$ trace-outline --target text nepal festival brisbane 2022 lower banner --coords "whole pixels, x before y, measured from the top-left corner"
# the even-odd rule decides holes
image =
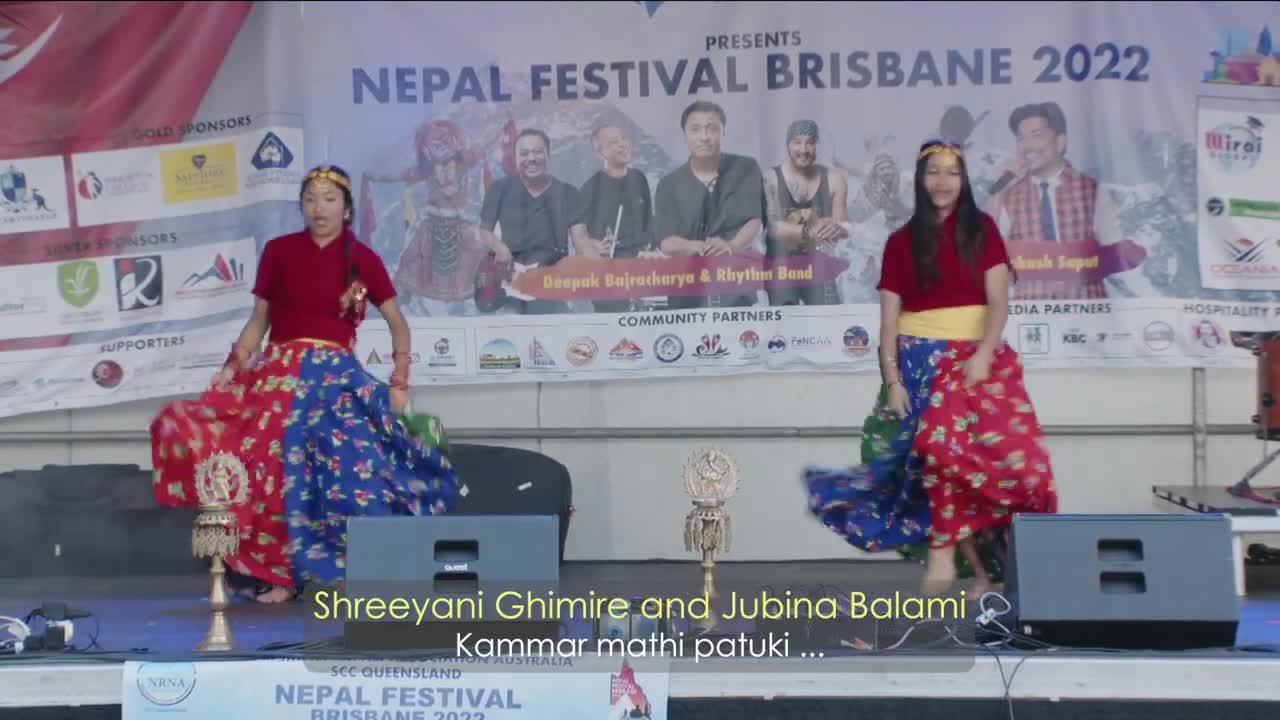
[[[303,172],[315,163],[337,162],[354,178],[356,234],[384,259],[414,333],[415,384],[582,380],[817,369],[875,372],[883,243],[912,213],[914,163],[921,142],[938,136],[963,147],[975,200],[1000,226],[1017,273],[1006,336],[1030,367],[1254,366],[1249,351],[1231,346],[1229,333],[1280,326],[1280,127],[1280,56],[1269,27],[1280,19],[1271,3],[809,3],[682,2],[407,4],[274,3],[75,4],[54,2],[8,5],[0,19],[0,91],[23,107],[22,119],[0,118],[0,328],[0,414],[102,404],[200,390],[246,318],[257,258],[268,238],[302,228],[296,195]],[[360,332],[359,358],[382,376],[391,371],[391,337],[375,312]],[[72,72],[90,56],[113,64],[110,74]]]
[[[666,719],[669,692],[668,661],[655,658],[529,656],[463,659],[452,658],[418,661],[316,660],[286,660],[125,663],[122,684],[121,720],[154,720],[179,717],[188,720],[222,720],[230,709],[240,717],[279,720],[539,720]]]

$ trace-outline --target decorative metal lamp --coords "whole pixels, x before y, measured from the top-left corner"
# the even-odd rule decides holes
[[[211,557],[210,575],[211,579],[209,602],[212,618],[205,640],[195,647],[199,651],[228,651],[236,649],[226,614],[229,602],[225,584],[225,569],[224,558],[237,552],[239,543],[239,526],[232,507],[243,505],[248,499],[248,472],[242,461],[231,453],[219,452],[213,454],[197,466],[195,485],[199,501],[199,513],[194,524],[192,546],[194,557]]]
[[[725,502],[736,494],[739,481],[737,465],[727,453],[717,448],[703,448],[692,453],[684,468],[685,488],[695,506],[687,516],[684,533],[686,550],[702,553],[703,594],[708,604],[708,615],[696,625],[703,631],[712,631],[718,624],[718,612],[715,608],[716,597],[715,566],[717,552],[728,552],[731,542],[730,518],[725,511]]]

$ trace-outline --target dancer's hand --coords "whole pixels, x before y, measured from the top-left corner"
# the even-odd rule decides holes
[[[226,391],[235,377],[236,371],[234,367],[228,364],[221,369],[212,379],[212,386],[219,391]]]
[[[987,381],[989,379],[992,360],[991,356],[983,352],[979,352],[971,356],[965,364],[966,386],[971,387]]]
[[[403,413],[408,406],[409,398],[408,390],[400,387],[392,387],[390,391],[390,396],[391,408],[393,412],[398,415]]]
[[[909,396],[904,386],[900,383],[894,383],[888,387],[887,404],[890,412],[900,418],[905,417],[909,410]]]

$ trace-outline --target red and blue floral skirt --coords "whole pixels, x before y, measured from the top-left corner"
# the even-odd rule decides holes
[[[967,387],[964,363],[979,347],[976,341],[939,340],[901,335],[898,349],[899,367],[910,398],[910,409],[903,419],[888,413],[886,388],[882,387],[875,410],[863,426],[862,463],[855,467],[809,466],[802,473],[811,514],[851,544],[869,552],[895,550],[911,555],[926,545],[937,548],[948,547],[968,538],[1003,531],[1016,513],[1054,513],[1058,505],[1053,473],[1041,427],[1023,382],[1023,369],[1017,354],[1005,344],[994,355],[988,381]]]
[[[226,559],[228,570],[275,585],[298,588],[308,582],[330,583],[345,577],[346,518],[356,516],[445,514],[455,508],[459,480],[440,443],[431,442],[429,434],[411,431],[391,407],[389,386],[370,375],[351,352],[321,341],[269,343],[255,367],[238,375],[228,390],[211,389],[198,400],[173,402],[164,407],[151,423],[155,500],[164,507],[198,507],[194,480],[199,464],[216,453],[229,453],[241,461],[248,472],[248,502],[232,507],[239,523],[239,551]]]

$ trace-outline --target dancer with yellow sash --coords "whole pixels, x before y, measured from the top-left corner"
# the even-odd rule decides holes
[[[880,359],[883,383],[875,409],[864,425],[862,463],[855,467],[810,466],[803,471],[811,513],[854,546],[872,552],[910,549],[928,542],[927,569],[922,591],[930,595],[947,591],[957,578],[956,550],[960,550],[975,576],[975,594],[991,589],[991,578],[979,555],[977,539],[1002,534],[1016,513],[1050,513],[1058,511],[1053,472],[1040,424],[1026,390],[1019,355],[1001,339],[1007,319],[1011,264],[995,221],[976,207],[960,147],[941,141],[931,141],[920,147],[915,174],[915,210],[907,225],[890,235],[882,261]]]
[[[259,602],[279,602],[298,596],[305,582],[335,582],[345,577],[346,518],[355,515],[427,515],[452,511],[459,483],[437,424],[406,417],[411,332],[396,303],[396,291],[380,258],[350,231],[353,203],[350,177],[337,166],[320,166],[306,176],[299,196],[308,229],[272,239],[265,246],[254,283],[254,311],[209,390],[198,400],[177,401],[164,406],[151,424],[155,500],[164,507],[193,507],[198,504],[193,481],[200,465],[215,456],[236,458],[249,488],[248,503],[233,508],[240,527],[239,551],[225,560],[232,575],[250,578]],[[389,384],[372,377],[355,357],[356,332],[371,301],[391,328],[395,369]],[[269,330],[270,341],[258,352]]]

